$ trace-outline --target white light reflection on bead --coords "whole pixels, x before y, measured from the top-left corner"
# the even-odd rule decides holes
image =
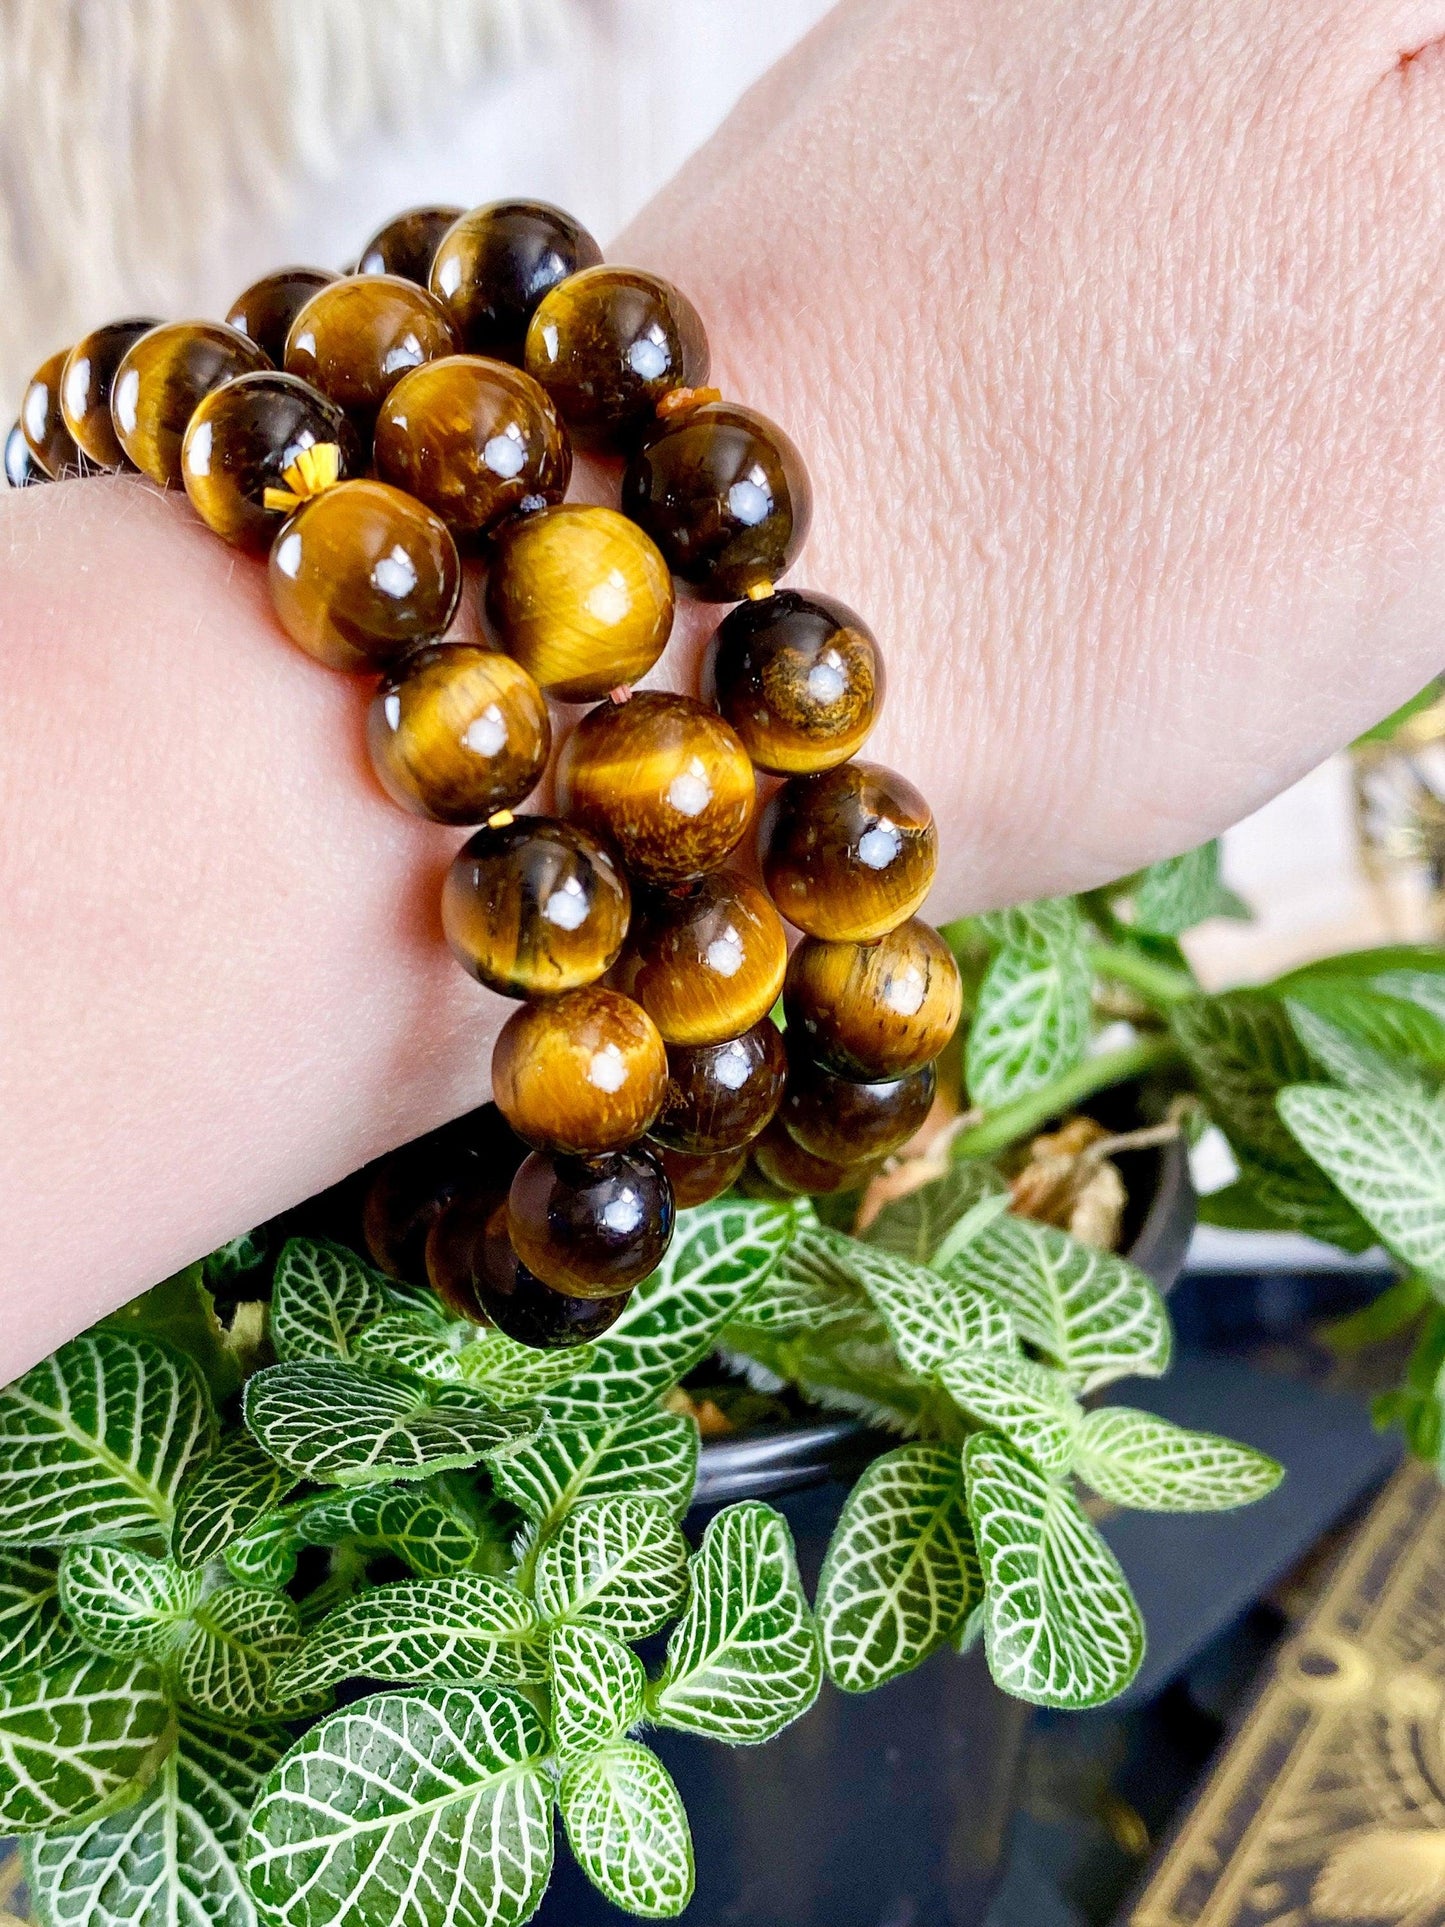
[[[739,1042],[735,1040],[728,1044],[715,1061],[715,1074],[718,1082],[726,1089],[734,1092],[742,1088],[747,1081],[750,1069],[748,1055]]]
[[[568,877],[548,896],[542,910],[543,918],[562,930],[573,931],[580,927],[587,917],[588,909],[586,894],[579,879],[575,877]]]
[[[418,339],[414,333],[408,333],[401,341],[388,350],[382,361],[382,373],[394,374],[419,366],[426,357]]]
[[[460,284],[461,276],[461,264],[456,254],[452,253],[444,259],[438,272],[438,291],[442,294],[448,296],[455,294]]]
[[[544,322],[540,331],[542,340],[549,360],[556,362],[558,351],[558,332],[555,324],[551,322]]]
[[[830,704],[836,702],[844,695],[846,688],[846,676],[838,656],[831,651],[810,669],[806,680],[809,697],[821,704]]]
[[[401,546],[397,544],[389,554],[379,559],[373,567],[370,578],[372,586],[381,594],[396,600],[403,599],[415,589],[417,582],[417,573],[412,559]]]
[[[203,478],[209,476],[213,434],[212,422],[204,421],[197,424],[187,438],[184,448],[185,465],[191,474]]]
[[[766,474],[760,469],[754,469],[750,475],[733,483],[728,490],[728,508],[733,518],[747,526],[754,526],[764,521],[773,507],[772,497],[767,485]]]
[[[634,341],[629,348],[627,358],[631,370],[642,379],[649,381],[657,379],[667,372],[670,361],[665,335],[658,324],[654,323],[645,336]]]
[[[38,442],[44,439],[48,409],[48,392],[45,384],[33,383],[26,395],[23,406],[24,425],[31,439]]]
[[[507,730],[505,720],[499,706],[493,703],[469,724],[461,739],[463,747],[483,757],[495,757],[507,746]]]
[[[125,433],[133,433],[137,424],[137,407],[139,388],[139,371],[132,367],[123,371],[113,387],[111,400],[112,410],[118,427]]]
[[[859,838],[858,855],[863,864],[874,870],[884,870],[896,859],[902,847],[902,838],[896,826],[884,819],[876,823]]]
[[[272,550],[272,559],[279,572],[294,580],[299,572],[302,552],[301,534],[293,530],[284,535]]]
[[[914,1016],[923,1005],[926,985],[924,974],[917,966],[910,965],[905,970],[890,975],[883,989],[882,1001],[888,1009],[901,1016]]]
[[[519,473],[525,464],[526,454],[514,427],[511,431],[490,437],[482,450],[484,464],[492,473],[502,479],[511,479]]]
[[[386,694],[383,700],[383,713],[388,727],[394,731],[399,728],[401,713],[401,706],[399,693],[393,691]]]
[[[670,806],[680,814],[690,818],[700,815],[713,798],[713,791],[705,766],[699,758],[694,757],[685,769],[673,778],[666,791],[666,799]]]
[[[617,1045],[610,1043],[593,1054],[588,1067],[587,1078],[589,1083],[605,1094],[613,1094],[620,1090],[627,1080],[626,1064]]]
[[[729,926],[723,934],[710,942],[705,953],[705,961],[709,969],[721,977],[731,979],[743,965],[744,955],[742,939],[735,927]]]
[[[584,598],[583,607],[601,624],[613,626],[625,619],[631,608],[631,597],[625,576],[619,570],[613,569],[590,589]]]
[[[606,1229],[614,1234],[624,1236],[633,1233],[643,1222],[643,1202],[638,1192],[630,1187],[621,1191],[605,1205],[601,1215]]]
[[[288,347],[293,347],[297,351],[314,357],[316,352],[316,342],[314,333],[308,328],[295,338],[294,343],[288,341]]]

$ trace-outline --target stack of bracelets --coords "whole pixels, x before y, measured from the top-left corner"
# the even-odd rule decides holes
[[[443,825],[480,826],[450,864],[440,913],[452,953],[478,982],[520,1002],[493,1048],[493,1097],[527,1154],[509,1184],[455,1197],[429,1227],[426,1269],[450,1307],[535,1346],[575,1345],[605,1330],[668,1248],[676,1210],[739,1183],[757,1193],[831,1193],[859,1186],[924,1120],[934,1095],[934,1061],[960,1016],[960,974],[944,941],[916,916],[936,871],[936,829],[923,796],[887,767],[855,761],[884,693],[881,654],[865,622],[831,597],[774,587],[804,542],[811,490],[798,450],[771,421],[707,388],[709,344],[692,304],[654,274],[604,265],[592,236],[554,207],[508,202],[410,211],[380,229],[351,275],[293,267],[267,276],[241,294],[224,323],[126,320],[102,327],[41,365],[5,449],[12,484],[128,467],[186,493],[200,519],[230,544],[267,553],[274,611],[293,642],[331,668],[380,675],[366,730],[379,783],[401,807]],[[709,647],[710,702],[631,686],[660,659],[674,618],[674,579],[698,599],[731,604]],[[566,503],[573,442],[625,461],[619,508]],[[558,815],[513,815],[545,775],[554,733],[547,700],[592,706],[564,742],[553,771]],[[463,553],[483,563],[486,643],[446,639],[463,591]],[[780,780],[761,820],[761,885],[730,864],[755,818],[758,773]],[[790,959],[783,917],[804,933]]]

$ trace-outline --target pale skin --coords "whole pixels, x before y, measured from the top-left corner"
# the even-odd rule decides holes
[[[840,596],[871,620],[888,655],[889,701],[867,753],[908,773],[935,805],[943,847],[932,917],[1099,883],[1224,829],[1403,700],[1441,666],[1445,587],[1445,109],[1444,0],[850,0],[763,83],[609,255],[667,273],[706,317],[719,385],[785,424],[815,477],[816,522],[793,581]],[[458,836],[402,815],[374,786],[361,738],[367,690],[302,658],[273,625],[262,570],[138,481],[93,481],[10,494],[0,508],[0,1118],[0,1382],[157,1278],[380,1153],[486,1098],[490,1040],[506,1008],[459,973],[439,938],[438,882]],[[716,610],[692,607],[665,673],[685,688]]]

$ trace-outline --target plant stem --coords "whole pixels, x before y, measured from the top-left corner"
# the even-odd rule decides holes
[[[1165,1010],[1198,993],[1198,986],[1187,972],[1152,959],[1131,946],[1110,944],[1090,945],[1088,952],[1089,961],[1095,973],[1128,986],[1157,1009]]]
[[[1002,1106],[953,1140],[955,1156],[988,1157],[1037,1130],[1045,1121],[1074,1109],[1086,1098],[1103,1089],[1135,1078],[1179,1058],[1178,1050],[1171,1037],[1152,1033],[1117,1049],[1088,1057],[1045,1087]]]

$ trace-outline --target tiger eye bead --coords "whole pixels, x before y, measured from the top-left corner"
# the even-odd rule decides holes
[[[361,1230],[370,1257],[387,1275],[426,1283],[425,1247],[430,1228],[454,1199],[463,1195],[484,1201],[488,1212],[504,1201],[511,1179],[528,1151],[512,1133],[495,1105],[488,1104],[383,1156],[369,1169],[361,1209]]]
[[[17,420],[11,427],[5,439],[4,464],[6,484],[14,488],[22,488],[47,483],[52,479],[37,461],[27,442],[21,423]]]
[[[551,402],[541,388],[520,370],[477,356],[449,354],[403,377],[386,399],[376,423],[375,456],[378,475],[419,498],[457,530],[480,536],[510,514],[561,500],[571,475],[571,449]]]
[[[386,665],[417,644],[441,636],[452,620],[461,590],[461,567],[454,541],[443,523],[421,504],[380,482],[356,480],[340,483],[303,504],[278,534],[270,554],[269,575],[274,608],[288,635],[315,659],[341,670]]]
[[[628,1303],[629,1291],[603,1299],[574,1298],[546,1286],[518,1261],[507,1234],[507,1204],[488,1211],[484,1200],[460,1199],[446,1209],[427,1235],[426,1260],[430,1282],[448,1308],[457,1316],[479,1324],[492,1324],[519,1343],[538,1349],[566,1349],[590,1342],[615,1323]]]
[[[369,429],[386,395],[410,370],[454,352],[457,342],[446,316],[425,290],[397,276],[368,274],[340,278],[317,291],[298,312],[289,330],[284,353],[285,370],[306,380],[341,406],[361,428]]]
[[[552,1289],[583,1298],[606,1298],[635,1285],[657,1268],[672,1238],[675,1212],[671,1187],[658,1159],[640,1146],[606,1156],[586,1159],[532,1153],[518,1169],[508,1195],[508,1224],[512,1245],[523,1265]]]
[[[364,274],[390,274],[427,286],[433,260],[440,242],[448,230],[464,212],[463,208],[450,206],[422,206],[399,214],[379,228],[362,250],[357,263],[357,272]]]
[[[662,654],[673,622],[674,594],[670,573],[654,544],[633,522],[607,507],[565,504],[517,519],[497,533],[487,580],[486,611],[499,640],[556,700],[568,702],[592,701],[645,675]]]
[[[60,380],[60,402],[64,426],[82,454],[98,467],[112,470],[122,466],[126,458],[111,417],[110,402],[115,376],[125,355],[139,338],[160,324],[155,319],[135,319],[110,323],[84,336],[67,354]]]
[[[401,807],[436,822],[460,825],[480,823],[494,812],[514,808],[532,791],[545,768],[551,741],[550,718],[540,690],[524,669],[503,653],[465,644],[440,644],[415,651],[376,692],[368,712],[367,739],[373,765],[384,788]]]
[[[698,406],[652,436],[631,460],[623,479],[621,507],[653,537],[675,575],[704,601],[735,601],[784,574],[803,545],[811,517],[811,488],[801,455],[782,430],[755,411],[735,404],[719,402]]]
[[[564,746],[555,768],[562,809],[610,840],[632,875],[658,883],[679,881],[717,867],[740,842],[752,818],[757,790],[752,766],[737,735],[721,718],[689,698],[658,691],[643,691],[621,704],[602,703],[585,717]]]
[[[665,1090],[667,1069],[664,1045],[651,1019],[634,1002],[615,992],[592,984],[517,1010],[499,1034],[492,1058],[493,1097],[516,1132],[536,1148],[585,1156],[620,1150],[643,1135],[658,1112]]]
[[[452,953],[467,972],[498,993],[514,997],[554,995],[592,983],[614,964],[628,931],[631,898],[627,880],[604,845],[579,826],[543,817],[524,817],[479,831],[454,857],[443,887],[442,922]]]
[[[805,1039],[811,1056],[839,1076],[868,1080],[902,1076],[933,1060],[952,1038],[961,1014],[962,990],[958,964],[937,930],[913,917],[872,943],[830,942],[808,937],[792,951],[785,982],[784,1001],[789,1033]]]
[[[931,810],[919,792],[897,773],[874,763],[850,763],[816,775],[789,779],[770,802],[761,833],[763,874],[780,913],[809,936],[862,943],[881,936],[915,914],[927,897],[937,866],[937,835]]]
[[[698,1047],[668,1046],[668,1081],[662,1107],[650,1135],[666,1148],[691,1156],[710,1156],[743,1148],[771,1122],[783,1097],[787,1060],[781,1032],[767,1017],[742,1034],[720,1043]]]
[[[284,360],[286,340],[297,314],[318,291],[341,278],[331,270],[298,266],[280,269],[258,279],[237,297],[226,317],[227,325],[248,336],[264,353],[275,367],[280,368]]]
[[[61,387],[68,350],[61,350],[46,359],[35,372],[27,386],[21,408],[20,423],[26,443],[38,467],[52,480],[83,473],[87,465],[65,423],[61,403]]]
[[[866,1083],[838,1077],[818,1066],[796,1045],[790,1050],[787,1088],[777,1117],[797,1145],[812,1156],[837,1165],[884,1157],[911,1138],[927,1118],[935,1094],[936,1076],[931,1063],[900,1078]]]
[[[601,251],[594,238],[573,219],[548,203],[500,200],[468,211],[444,235],[431,266],[430,287],[447,311],[467,350],[520,364],[529,320],[543,297],[564,278],[601,261]]]
[[[815,1157],[793,1139],[776,1119],[752,1147],[752,1165],[776,1191],[790,1194],[831,1195],[863,1188],[878,1169],[876,1161],[837,1163]]]
[[[341,477],[352,475],[360,464],[355,433],[342,410],[298,378],[274,371],[244,375],[210,392],[193,412],[181,451],[181,478],[192,506],[204,523],[229,543],[255,549],[267,547],[292,511],[265,506],[267,489],[287,490],[285,471],[309,448],[329,444],[337,447]]]
[[[687,1154],[659,1145],[655,1149],[673,1191],[674,1200],[678,1209],[687,1209],[708,1201],[728,1190],[742,1175],[749,1161],[749,1146],[708,1154]]]
[[[787,941],[782,922],[766,894],[746,877],[727,870],[707,875],[678,892],[652,895],[634,918],[627,950],[618,966],[617,983],[649,1012],[667,1044],[704,1046],[737,1036],[767,1016],[781,992],[787,961]]]
[[[271,368],[265,353],[240,332],[217,322],[170,323],[150,330],[131,346],[117,368],[111,392],[111,413],[116,435],[127,458],[160,487],[179,486],[183,480],[182,444],[196,407],[206,395],[234,378]]]
[[[548,390],[572,433],[585,444],[610,448],[628,447],[652,420],[658,400],[672,388],[702,386],[709,372],[709,348],[701,319],[688,299],[660,277],[641,271],[600,264],[570,276],[546,295],[533,315],[526,335],[525,366]]]
[[[716,631],[711,650],[711,670],[718,708],[737,731],[757,767],[778,775],[815,773],[846,761],[860,748],[875,719],[884,691],[883,663],[874,636],[856,614],[834,598],[785,590],[732,609]]]

